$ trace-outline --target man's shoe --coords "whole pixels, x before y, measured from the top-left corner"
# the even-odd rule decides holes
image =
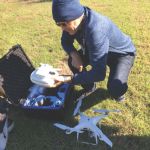
[[[121,102],[125,101],[125,95],[123,95],[117,98],[115,98],[116,101]]]
[[[95,91],[96,91],[96,85],[94,82],[94,85],[90,88],[86,89],[88,88],[84,89],[83,89],[79,91],[74,93],[75,95],[74,94],[75,100],[74,101],[76,102],[78,98],[79,98],[83,95],[85,95],[85,97],[91,94]]]
[[[91,87],[87,89],[83,89],[82,93],[86,95],[84,96],[87,96],[91,94],[96,91],[96,83],[93,83],[95,84]]]

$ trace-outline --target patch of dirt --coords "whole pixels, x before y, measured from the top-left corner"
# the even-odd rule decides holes
[[[72,75],[72,71],[71,73],[69,66],[68,68],[67,60],[65,57],[62,61],[58,61],[57,65],[59,69],[61,69],[60,73],[64,75]]]

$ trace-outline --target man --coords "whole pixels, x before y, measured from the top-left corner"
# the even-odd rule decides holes
[[[136,50],[129,36],[123,33],[111,20],[104,16],[94,11],[87,7],[82,6],[79,2],[79,0],[53,0],[52,5],[52,10],[53,18],[58,26],[62,28],[62,34],[61,43],[63,48],[67,53],[69,55],[68,64],[74,75],[72,78],[62,79],[55,79],[60,82],[68,82],[70,79],[73,85],[81,84],[87,93],[88,92],[92,91],[96,88],[94,82],[102,81],[105,79],[106,69],[106,65],[108,65],[110,70],[107,86],[109,92],[112,98],[118,101],[122,101],[124,99],[124,95],[128,89],[127,82],[130,71],[134,61],[135,55]],[[81,46],[81,50],[77,51],[73,44],[75,39]],[[85,67],[89,64],[91,66],[91,70],[86,71]]]

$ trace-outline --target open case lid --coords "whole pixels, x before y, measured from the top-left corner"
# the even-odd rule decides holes
[[[9,101],[15,104],[18,104],[21,98],[25,98],[27,95],[27,94],[29,87],[31,87],[32,84],[30,80],[30,75],[34,68],[31,62],[25,53],[21,45],[14,45],[9,51],[9,52],[0,59],[0,92],[7,97]]]

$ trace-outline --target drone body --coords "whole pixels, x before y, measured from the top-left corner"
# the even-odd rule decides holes
[[[71,134],[72,132],[76,132],[77,134],[77,141],[79,137],[79,134],[85,132],[83,131],[88,131],[90,133],[90,137],[94,137],[96,142],[95,144],[86,142],[82,142],[82,143],[96,145],[98,144],[98,139],[105,142],[107,144],[111,147],[112,147],[112,143],[107,137],[101,130],[97,125],[103,118],[107,117],[110,112],[120,112],[120,110],[111,110],[103,109],[99,110],[99,109],[92,110],[97,113],[101,113],[101,115],[93,117],[89,117],[80,112],[80,108],[82,104],[82,100],[87,96],[86,94],[82,94],[77,100],[77,105],[74,111],[73,116],[74,116],[78,114],[80,115],[80,119],[78,124],[74,127],[70,127],[57,123],[56,123],[53,125],[61,129],[66,131],[66,134]]]
[[[77,134],[77,139],[78,141],[79,134],[85,132],[83,131],[87,131],[91,133],[91,137],[94,137],[96,142],[95,144],[91,143],[83,142],[83,143],[95,145],[98,144],[98,139],[105,142],[107,144],[111,147],[112,147],[112,143],[107,137],[101,130],[97,125],[99,121],[100,121],[104,118],[108,116],[109,115],[103,114],[99,116],[93,117],[89,117],[85,115],[84,114],[79,112],[80,117],[79,124],[78,124],[74,127],[73,128],[57,123],[56,123],[53,125],[61,129],[66,131],[66,134],[71,134],[72,132],[76,132]]]
[[[59,72],[57,72],[61,69],[54,68],[51,66],[47,64],[41,64],[41,66],[32,72],[30,78],[32,82],[38,85],[45,87],[52,87],[54,85],[55,81],[54,82],[54,77],[59,76]]]

